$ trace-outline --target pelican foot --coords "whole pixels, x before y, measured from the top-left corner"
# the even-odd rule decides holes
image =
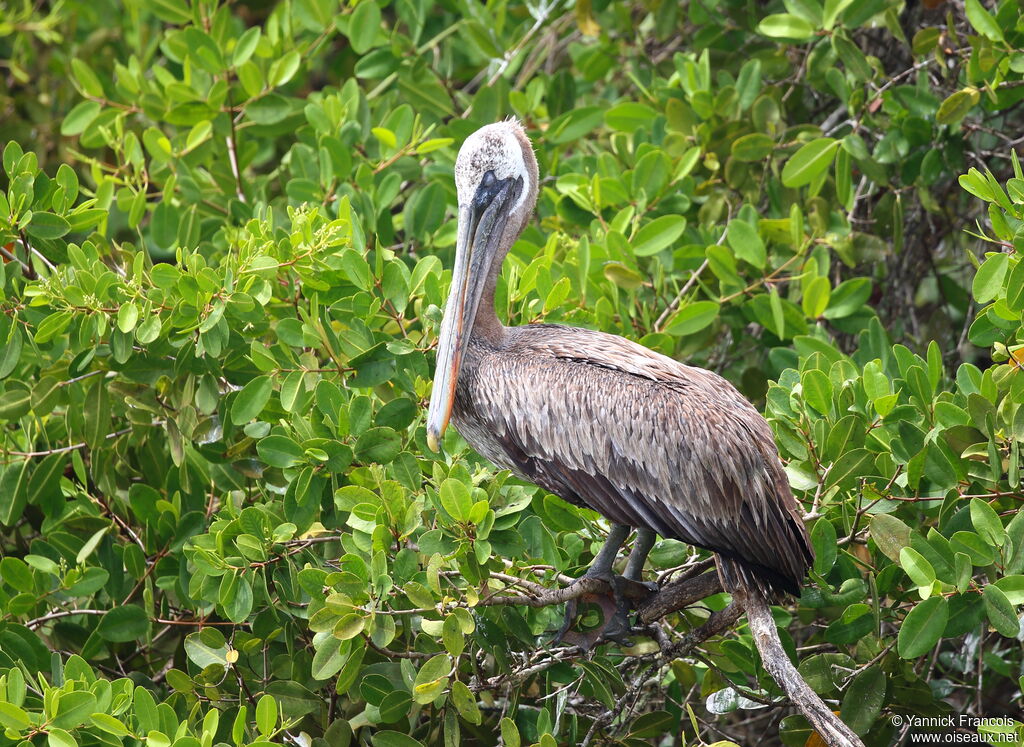
[[[591,568],[582,578],[598,578],[606,583],[610,590],[606,593],[589,593],[568,601],[563,622],[553,639],[554,645],[563,642],[588,650],[603,642],[615,642],[629,647],[633,644],[629,636],[633,629],[630,619],[630,613],[639,603],[658,590],[657,584],[637,581]],[[579,615],[581,602],[599,607],[602,617],[601,623],[595,627],[581,631],[572,629]]]

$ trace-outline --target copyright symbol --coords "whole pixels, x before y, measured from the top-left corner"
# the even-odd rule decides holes
[[[891,721],[893,726],[898,727],[902,726],[903,722],[903,717],[897,714],[892,716]]]

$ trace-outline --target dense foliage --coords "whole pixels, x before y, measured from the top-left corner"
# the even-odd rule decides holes
[[[0,359],[0,719],[2,744],[307,745],[521,744],[758,742],[805,743],[809,731],[765,674],[744,625],[678,658],[670,645],[726,602],[723,594],[661,622],[659,636],[587,653],[549,643],[563,610],[503,604],[505,592],[557,587],[590,563],[607,523],[488,466],[450,429],[440,456],[426,450],[422,415],[454,244],[452,162],[464,136],[508,114],[522,119],[535,143],[543,179],[537,218],[511,253],[499,289],[500,314],[512,324],[556,320],[626,335],[676,358],[721,371],[766,410],[818,553],[807,589],[776,616],[805,678],[870,745],[906,738],[914,718],[944,718],[991,741],[1024,738],[1021,709],[1024,515],[1020,514],[1024,413],[1024,179],[1016,154],[1024,127],[1024,14],[1014,0],[916,3],[891,0],[471,2],[294,0],[287,2],[13,0],[0,9]],[[648,578],[666,582],[707,555],[666,539],[652,553]]]

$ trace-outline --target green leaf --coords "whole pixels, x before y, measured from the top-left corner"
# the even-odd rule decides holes
[[[1007,291],[1006,298],[1006,304],[1010,310],[1018,312],[1024,311],[1024,260],[1019,260],[1010,272],[1007,278],[1006,287]],[[0,372],[0,379],[4,375]]]
[[[104,615],[96,629],[97,634],[105,640],[112,642],[128,642],[147,637],[150,626],[150,621],[144,609],[136,605],[131,604],[112,608]]]
[[[277,704],[273,697],[269,695],[262,695],[257,703],[256,710],[256,725],[262,737],[267,738],[275,731],[277,723]]]
[[[253,593],[251,584],[246,576],[236,576],[232,574],[226,574],[223,578],[220,586],[219,601],[228,617],[232,622],[241,623],[247,619],[253,607]]]
[[[870,536],[884,555],[894,562],[899,562],[901,550],[910,544],[910,527],[897,518],[888,514],[876,514],[870,519]]]
[[[815,523],[810,534],[811,542],[815,552],[814,567],[814,573],[823,576],[829,573],[834,565],[838,553],[837,534],[834,525],[824,517],[820,517]]]
[[[270,125],[279,123],[292,113],[293,107],[287,98],[275,93],[270,93],[257,99],[244,108],[247,116],[255,124]]]
[[[844,453],[832,466],[827,477],[826,486],[830,487],[834,485],[851,486],[857,479],[871,474],[870,467],[874,460],[874,455],[868,449],[858,448]]]
[[[604,264],[602,271],[604,276],[614,284],[629,291],[635,290],[643,285],[644,281],[644,276],[622,262],[611,261]]]
[[[831,30],[834,26],[840,14],[850,5],[855,1],[853,0],[825,0],[822,24],[825,30]]]
[[[242,65],[251,58],[257,47],[261,36],[261,28],[257,25],[249,28],[239,37],[232,53],[232,63],[235,67]]]
[[[810,22],[799,16],[789,13],[767,15],[758,25],[757,31],[762,35],[774,38],[782,38],[796,40],[805,40],[810,38],[815,34],[815,29]]]
[[[415,150],[418,155],[423,155],[449,146],[454,142],[454,138],[435,138],[431,139],[425,140],[418,145]]]
[[[746,60],[741,68],[737,77],[736,86],[740,111],[747,111],[756,99],[762,88],[762,65],[760,59],[755,58]],[[735,157],[735,141],[732,153]]]
[[[14,461],[4,465],[0,465],[0,525],[8,527],[12,526],[19,520],[27,502],[27,486],[29,479],[29,459]]]
[[[378,33],[380,29],[382,20],[380,9],[374,0],[362,0],[353,12],[349,18],[349,25],[348,36],[354,52],[361,55],[373,47]]]
[[[1024,604],[1024,575],[1010,575],[997,580],[994,585],[1002,591],[1011,605],[1019,605]]]
[[[370,738],[371,743],[373,747],[423,747],[422,743],[409,735],[393,730],[379,730],[374,732]]]
[[[967,87],[948,96],[940,105],[936,115],[936,120],[939,124],[948,125],[955,124],[961,121],[980,100],[980,91],[972,87]]]
[[[910,547],[903,547],[900,552],[900,564],[907,573],[914,584],[919,587],[930,587],[936,578],[935,572],[930,562],[918,552]]]
[[[948,620],[948,606],[946,598],[938,596],[926,599],[911,610],[902,623],[897,638],[897,651],[904,660],[916,658],[930,652],[942,636]]]
[[[165,250],[172,249],[176,242],[178,229],[181,219],[179,212],[168,200],[163,200],[155,207],[150,224],[150,231],[151,237],[158,247]]]
[[[822,137],[805,144],[790,157],[783,168],[782,175],[783,184],[787,187],[796,188],[808,185],[830,166],[840,142],[832,138]]]
[[[651,127],[654,120],[659,114],[648,105],[636,102],[626,102],[613,107],[605,112],[604,119],[607,126],[614,130],[625,132],[634,133],[639,129]]]
[[[89,717],[97,708],[97,698],[92,692],[73,691],[62,693],[56,703],[55,714],[51,724],[55,727],[65,729],[74,728],[87,721]]]
[[[503,717],[500,722],[500,731],[503,743],[507,747],[520,747],[521,740],[518,728],[513,720],[507,717]]]
[[[604,108],[595,106],[577,108],[563,114],[551,121],[543,137],[545,141],[555,145],[569,143],[579,139],[601,125],[604,117]]]
[[[77,747],[77,741],[70,733],[63,729],[53,727],[49,731],[47,737],[47,742],[50,747]]]
[[[5,344],[0,344],[0,379],[6,378],[13,373],[19,362],[24,342],[24,336],[18,324],[12,323],[8,337]]]
[[[465,648],[465,639],[458,620],[454,614],[450,614],[445,619],[442,625],[441,633],[442,639],[445,649],[452,657],[459,657]]]
[[[667,215],[655,219],[644,225],[637,231],[632,240],[633,253],[638,257],[644,257],[654,255],[671,246],[682,234],[686,226],[686,219],[678,215]]]
[[[868,278],[852,278],[841,283],[831,291],[827,307],[821,315],[827,319],[834,319],[843,318],[855,313],[861,309],[871,296],[872,288],[872,281]]]
[[[104,90],[101,82],[97,75],[85,61],[78,57],[73,57],[70,62],[74,80],[85,95],[89,97],[104,99]]]
[[[210,634],[203,632],[190,634],[185,638],[184,649],[189,659],[197,666],[202,669],[212,665],[228,666],[227,656],[229,649],[222,636],[217,630]]]
[[[79,550],[76,556],[76,563],[82,565],[90,557],[112,526],[108,525],[96,531],[92,535],[82,546]]]
[[[439,493],[442,507],[458,522],[464,522],[468,520],[472,504],[472,499],[469,488],[461,481],[450,477],[442,482]]]
[[[428,660],[416,674],[413,692],[414,701],[421,704],[430,703],[447,688],[449,677],[452,667],[450,657],[446,654],[438,654]]]
[[[237,424],[243,424],[248,422],[259,415],[269,401],[273,390],[273,379],[269,376],[259,376],[248,382],[237,394],[231,406],[231,420]]]
[[[97,101],[80,101],[69,111],[62,121],[60,129],[61,135],[68,137],[80,135],[94,121],[101,111],[101,106]]]
[[[764,244],[756,228],[743,220],[734,219],[729,222],[727,229],[727,240],[729,245],[733,250],[738,258],[745,261],[759,269],[764,269],[766,261],[766,252]]]
[[[94,384],[89,388],[84,403],[84,435],[86,444],[92,449],[100,448],[106,440],[110,427],[111,417],[110,394],[107,382],[104,377],[97,377]]]
[[[979,498],[972,498],[970,504],[970,514],[972,523],[977,533],[989,544],[995,547],[1001,547],[1006,539],[1006,533],[998,514],[987,502]]]
[[[996,556],[996,549],[976,533],[967,531],[956,531],[950,539],[951,547],[956,552],[962,552],[969,557],[973,565],[980,567],[988,565],[994,561]]]
[[[192,20],[192,18],[185,0],[153,0],[149,6],[154,14],[163,21],[174,24],[185,24]]]
[[[844,695],[840,713],[841,720],[860,736],[866,735],[877,719],[884,704],[887,684],[885,674],[879,666],[869,668],[857,676],[849,686]]]
[[[291,467],[303,461],[305,457],[302,447],[291,438],[281,435],[271,435],[260,440],[257,444],[257,453],[262,461],[273,467],[284,468]]]
[[[983,589],[983,601],[987,617],[993,628],[1002,635],[1011,638],[1016,638],[1020,631],[1020,625],[1018,617],[1006,595],[999,587],[989,584]]]
[[[272,87],[276,87],[284,85],[292,79],[300,67],[301,62],[301,58],[298,51],[293,49],[278,59],[272,64],[268,75],[269,83]],[[376,3],[368,3],[372,6]]]
[[[98,712],[90,715],[90,719],[93,725],[105,732],[120,737],[128,736],[130,732],[123,722],[107,713]]]
[[[355,449],[355,458],[361,462],[368,463],[387,464],[393,461],[400,452],[402,447],[401,438],[393,429],[385,427],[375,427],[369,429],[358,438]]]
[[[693,334],[709,326],[718,316],[720,307],[718,303],[711,301],[695,301],[682,306],[666,323],[663,330],[667,335],[682,336]]]
[[[117,325],[120,330],[125,333],[131,332],[135,327],[138,321],[139,315],[139,310],[135,303],[131,302],[127,302],[119,308],[117,316]]]
[[[1008,265],[1008,255],[998,253],[990,255],[977,271],[973,281],[972,291],[978,303],[985,304],[996,298],[1002,289]]]
[[[817,319],[823,315],[829,303],[831,292],[831,285],[828,277],[817,276],[805,285],[801,304],[803,312],[808,318]]]
[[[732,143],[731,150],[732,157],[741,162],[754,162],[761,161],[772,153],[775,143],[771,137],[762,133],[751,133],[738,138]]]
[[[55,239],[61,237],[70,232],[70,225],[65,218],[52,213],[37,211],[32,214],[33,215],[25,231],[31,236],[38,239]]]
[[[19,707],[7,702],[0,701],[0,725],[12,730],[19,731],[27,729],[32,723],[27,712]]]
[[[450,697],[461,717],[469,723],[478,724],[482,723],[482,716],[475,697],[466,684],[461,681],[457,680],[452,684]]]
[[[0,559],[0,577],[5,582],[15,589],[22,592],[31,592],[34,588],[34,583],[31,569],[22,559],[11,556]]]
[[[997,22],[983,6],[979,0],[965,0],[964,6],[967,18],[970,23],[978,33],[993,41],[1005,42],[1004,34]]]
[[[801,384],[804,401],[824,416],[831,412],[832,394],[832,384],[828,377],[823,371],[816,369],[810,369],[801,373]]]

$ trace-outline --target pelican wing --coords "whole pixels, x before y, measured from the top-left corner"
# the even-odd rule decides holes
[[[471,443],[488,458],[574,503],[587,505],[616,523],[652,529],[660,535],[709,549],[725,557],[737,573],[758,579],[772,589],[796,592],[813,557],[798,508],[780,463],[770,428],[758,411],[724,379],[709,371],[684,365],[620,337],[556,325],[534,325],[509,330],[510,342],[497,354],[480,354],[472,371],[466,371],[466,387],[457,404],[456,424]]]

